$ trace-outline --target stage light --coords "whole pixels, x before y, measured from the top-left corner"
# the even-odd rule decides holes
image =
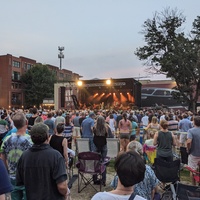
[[[122,95],[122,93],[119,94]]]
[[[111,80],[109,78],[107,81],[106,79],[106,84],[109,85],[111,84]]]
[[[78,86],[82,86],[83,82],[82,84],[82,81],[78,81],[77,84]]]
[[[129,92],[127,92],[127,95],[129,95]]]

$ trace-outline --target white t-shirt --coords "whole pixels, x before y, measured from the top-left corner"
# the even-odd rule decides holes
[[[99,192],[97,193],[93,196],[91,200],[128,200],[130,196],[131,195],[121,195],[115,194],[108,192]],[[137,195],[136,195],[134,199],[135,200],[147,200],[145,199],[144,198]]]

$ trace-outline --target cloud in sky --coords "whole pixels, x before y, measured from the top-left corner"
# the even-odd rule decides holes
[[[144,0],[139,1],[127,0],[75,0],[60,0],[62,1],[37,0],[33,1],[29,0],[12,0],[1,2],[1,10],[0,14],[1,22],[1,33],[0,42],[1,46],[0,53],[2,55],[9,53],[15,56],[25,56],[36,60],[39,62],[59,66],[58,53],[58,46],[65,46],[64,54],[63,67],[83,76],[83,79],[102,78],[116,78],[146,76],[145,68],[133,53],[137,47],[144,45],[143,36],[139,33],[145,20],[149,18],[152,19],[154,13],[163,11],[167,7],[176,8],[184,13],[187,22],[184,26],[186,33],[190,31],[193,21],[199,14],[200,0],[194,0],[192,1],[174,0],[163,1],[157,0],[148,1]]]

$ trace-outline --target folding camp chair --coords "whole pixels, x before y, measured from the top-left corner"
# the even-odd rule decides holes
[[[119,143],[119,139],[117,138],[107,138],[107,147],[108,151],[107,152],[107,156],[111,158],[112,160],[112,158],[116,158],[119,152],[119,147],[120,147]]]
[[[77,138],[76,141],[76,152],[77,154],[81,152],[85,152],[90,151],[89,144],[89,138]]]
[[[180,159],[175,160],[171,162],[168,162],[164,160],[157,158],[155,158],[154,167],[155,174],[159,181],[163,183],[163,188],[162,186],[160,187],[164,190],[164,194],[163,192],[161,199],[165,199],[166,198],[165,196],[172,198],[173,195],[172,190],[172,185],[173,185],[178,181],[180,180]]]
[[[175,195],[177,200],[200,200],[200,187],[196,186],[189,185],[180,183],[181,182],[177,182],[176,186],[176,190]]]
[[[102,175],[106,168],[106,166],[110,159],[107,157],[105,160],[105,162],[102,162],[102,159],[100,154],[95,152],[91,152],[89,151],[87,152],[82,152],[78,154],[78,162],[76,166],[77,166],[78,170],[78,192],[80,192],[89,185],[94,188],[97,192],[97,189],[93,186],[92,181],[93,183],[93,175],[96,175],[98,180],[100,184],[100,190],[101,192],[102,182]]]
[[[200,185],[200,162],[198,162],[198,170],[194,170],[188,166],[186,166],[184,167],[192,173],[192,176],[195,182],[198,183],[199,187]]]

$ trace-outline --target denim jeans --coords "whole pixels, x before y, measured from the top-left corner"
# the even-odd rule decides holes
[[[11,183],[13,186],[13,191],[11,193],[11,199],[14,200],[26,200],[27,198],[26,199],[26,194],[25,187],[23,186],[16,186],[16,180],[12,179],[11,178]]]

